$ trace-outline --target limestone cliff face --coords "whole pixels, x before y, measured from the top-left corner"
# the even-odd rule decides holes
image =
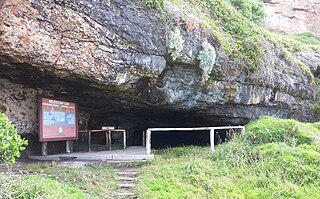
[[[266,11],[266,18],[264,22],[265,26],[269,29],[273,31],[282,32],[291,34],[292,33],[311,32],[320,33],[320,0],[264,0]]]
[[[286,62],[275,47],[267,43],[265,50],[266,62],[259,68],[251,70],[228,59],[224,52],[209,38],[210,34],[188,31],[182,26],[178,25],[184,40],[182,55],[180,59],[173,61],[168,53],[166,38],[168,29],[157,12],[147,8],[139,1],[118,0],[110,1],[56,0],[6,0],[1,8],[0,21],[0,77],[5,79],[0,81],[2,88],[0,98],[0,108],[12,117],[29,119],[29,123],[36,123],[36,95],[43,93],[66,99],[78,101],[80,109],[86,112],[87,121],[89,117],[97,119],[91,124],[111,124],[116,117],[122,125],[130,126],[133,130],[138,125],[155,126],[242,124],[262,115],[273,115],[286,118],[294,118],[302,120],[312,120],[313,118],[308,106],[309,102],[313,100],[315,92],[312,76],[295,64]],[[216,64],[207,83],[201,84],[201,71],[197,58],[203,41],[209,41],[217,52]],[[16,86],[14,89],[5,85],[7,81]],[[17,93],[23,96],[16,100],[12,97]],[[25,110],[32,113],[25,115]],[[35,131],[31,126],[29,131]],[[7,112],[13,110],[14,114]]]

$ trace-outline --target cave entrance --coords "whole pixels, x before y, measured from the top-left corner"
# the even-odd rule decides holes
[[[151,141],[152,145],[152,149],[162,149],[172,147],[193,146],[209,146],[210,144],[210,132],[208,131],[164,131],[156,131],[152,133]]]
[[[210,145],[211,152],[214,152],[214,145],[222,142],[232,138],[237,132],[245,133],[245,126],[223,126],[221,127],[206,127],[184,128],[148,128],[145,134],[145,138],[146,142],[145,143],[147,154],[151,154],[151,148],[155,149],[159,148],[180,146],[193,145],[203,146]],[[153,143],[153,146],[150,144]]]
[[[125,129],[127,133],[126,140],[128,146],[137,146],[142,144],[142,130],[151,127],[186,127],[214,125],[241,124],[248,122],[242,119],[219,115],[210,114],[202,110],[185,110],[182,106],[178,110],[165,104],[159,103],[151,103],[149,96],[144,93],[148,85],[148,81],[139,81],[135,87],[128,90],[124,90],[115,85],[108,85],[95,80],[64,71],[41,70],[34,66],[22,63],[16,63],[12,59],[0,58],[0,88],[1,92],[0,107],[17,125],[29,142],[28,150],[33,154],[38,154],[41,150],[41,145],[38,141],[38,124],[37,95],[41,95],[69,101],[77,102],[79,111],[78,115],[79,119],[78,130],[87,130],[91,129],[100,130],[102,126],[115,126],[116,129]],[[204,131],[191,132],[187,131],[181,132],[180,131],[154,133],[152,140],[153,148],[162,148],[166,146],[196,145],[205,146],[210,144],[210,134],[208,130]],[[106,150],[106,136],[104,132],[92,133],[92,151]],[[84,135],[80,135],[74,147],[75,151],[88,151],[88,133],[84,133]],[[64,153],[66,148],[64,141],[56,141],[49,144],[50,151],[47,153]],[[119,134],[112,134],[111,140],[114,145],[112,149],[122,148],[123,135]],[[215,137],[213,142],[217,142]]]

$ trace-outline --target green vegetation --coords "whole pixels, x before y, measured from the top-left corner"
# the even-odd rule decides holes
[[[113,144],[112,145],[112,150],[120,150],[124,149],[124,145],[123,144],[115,143]]]
[[[164,0],[144,0],[144,1],[148,7],[153,8],[159,10],[163,10],[164,4]]]
[[[16,175],[10,176],[0,172],[0,198],[104,198],[111,197],[113,190],[117,187],[116,180],[116,175],[111,167],[99,167],[71,168],[42,163],[26,167],[24,171],[28,174],[22,176]]]
[[[209,147],[183,147],[161,150],[157,152],[156,160],[143,167],[137,192],[141,198],[262,198],[320,198],[320,123],[308,124],[298,122],[294,120],[287,120],[270,117],[263,117],[258,120],[251,122],[246,126],[247,130],[246,134],[235,137],[232,141],[218,146],[214,155],[210,154]]]
[[[315,82],[317,87],[316,90],[316,95],[315,102],[312,106],[311,104],[311,110],[313,110],[315,117],[318,120],[316,121],[320,121],[320,80],[319,78],[315,78]]]
[[[0,198],[39,198],[54,199],[58,198],[60,199],[65,198],[69,199],[70,198],[75,198],[84,199],[89,197],[87,195],[77,188],[71,187],[61,183],[53,179],[37,176],[30,176],[20,177],[6,176],[0,173]]]
[[[306,75],[313,77],[308,67],[299,60],[295,58],[294,53],[300,51],[320,51],[320,46],[316,40],[316,37],[311,37],[305,34],[298,36],[291,36],[272,33],[266,30],[255,23],[264,17],[264,8],[261,0],[196,0],[192,1],[184,0],[145,0],[147,5],[161,5],[161,17],[167,25],[168,29],[171,29],[179,24],[186,24],[186,30],[189,31],[211,30],[213,39],[219,48],[223,49],[232,61],[248,69],[255,69],[267,62],[266,51],[275,48],[279,49],[278,55],[284,58],[287,63],[299,66],[303,69]],[[175,6],[173,16],[166,12]],[[177,19],[177,16],[181,17],[180,20],[186,20],[178,22],[171,19]],[[163,5],[168,4],[168,6]]]
[[[292,36],[292,38],[305,44],[310,45],[320,46],[320,35],[317,35],[313,33],[309,32],[304,32],[306,33],[297,34]]]
[[[239,9],[240,13],[251,21],[257,22],[261,20],[265,17],[265,13],[264,6],[263,2],[260,0],[230,0],[231,3],[238,11]]]
[[[0,113],[0,163],[4,163],[8,165],[13,164],[15,163],[15,159],[19,157],[20,157],[20,152],[24,150],[27,145],[27,141],[21,138],[13,124],[9,121],[8,117],[4,113]]]

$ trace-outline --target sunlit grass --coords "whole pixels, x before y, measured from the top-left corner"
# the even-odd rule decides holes
[[[320,134],[319,127],[319,123],[311,124],[301,123],[294,120],[284,120],[271,117],[263,117],[260,119],[252,122],[247,125],[247,133],[237,137],[231,141],[217,147],[214,155],[211,155],[209,147],[181,147],[162,150],[157,152],[156,160],[143,167],[137,192],[141,198],[320,198],[320,153],[318,139]]]
[[[0,198],[106,198],[112,194],[114,189],[117,188],[116,175],[112,167],[98,167],[92,166],[81,168],[74,168],[58,166],[54,164],[44,163],[40,163],[24,168],[26,174],[22,175],[0,173]]]

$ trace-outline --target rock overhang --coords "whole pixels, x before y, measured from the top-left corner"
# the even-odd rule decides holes
[[[201,84],[201,71],[198,66],[197,53],[201,50],[202,38],[198,34],[182,30],[185,43],[181,58],[176,61],[171,60],[167,52],[165,24],[155,12],[144,7],[140,1],[132,1],[118,0],[109,5],[94,1],[42,1],[36,0],[28,1],[16,0],[2,6],[0,45],[1,68],[0,77],[36,90],[37,92],[78,101],[81,109],[92,113],[98,118],[113,116],[130,120],[131,127],[139,120],[154,126],[211,125],[243,124],[262,115],[273,115],[286,118],[294,118],[302,120],[312,120],[312,114],[308,108],[308,104],[314,96],[315,91],[311,76],[307,75],[299,66],[285,62],[271,47],[266,49],[267,62],[260,68],[251,71],[229,60],[220,49],[216,47],[218,54],[215,67],[207,84]],[[10,10],[10,15],[4,14],[6,10]]]

